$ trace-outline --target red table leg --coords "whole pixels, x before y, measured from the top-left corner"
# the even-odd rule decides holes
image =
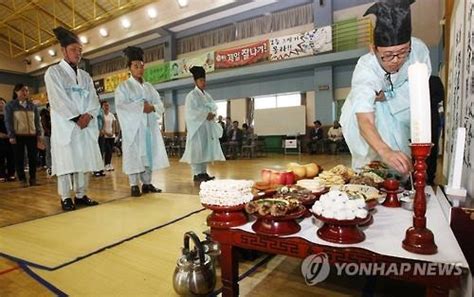
[[[236,248],[229,244],[221,244],[221,252],[220,259],[221,271],[222,285],[223,283],[222,296],[225,297],[233,297],[239,295],[238,274],[238,259],[236,253]]]

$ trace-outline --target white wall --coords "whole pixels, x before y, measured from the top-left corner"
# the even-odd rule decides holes
[[[231,109],[230,116],[233,122],[234,120],[239,121],[239,126],[241,126],[244,122],[245,124],[246,116],[246,99],[244,98],[242,99],[234,99],[230,101],[231,106],[230,109]]]
[[[185,127],[185,107],[184,105],[180,105],[179,107],[178,105],[178,132],[185,132],[186,128]]]
[[[310,91],[306,93],[306,122],[307,126],[311,126],[312,124],[315,120],[315,93],[314,91]]]

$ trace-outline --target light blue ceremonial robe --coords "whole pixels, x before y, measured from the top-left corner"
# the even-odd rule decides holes
[[[99,101],[90,75],[79,68],[76,73],[66,61],[61,60],[61,62],[48,68],[45,74],[45,82],[51,109],[51,126],[52,130],[51,137],[52,173],[58,176],[71,173],[97,171],[103,169],[103,162],[98,143],[99,132],[97,118],[100,108]],[[93,117],[86,128],[82,129],[74,122],[70,120],[84,113],[89,113]]]
[[[185,111],[187,134],[185,151],[180,161],[191,164],[204,163],[215,161],[225,161],[225,157],[222,151],[219,140],[223,131],[221,126],[213,120],[207,121],[208,112],[216,113],[217,106],[211,96],[206,92],[201,91],[197,86],[186,96],[185,107]]]
[[[425,44],[419,39],[411,37],[411,52],[401,69],[390,77],[393,85],[393,90],[384,70],[379,63],[374,53],[368,53],[360,58],[353,73],[351,90],[343,106],[340,121],[345,139],[351,152],[353,168],[359,168],[373,160],[381,159],[360,134],[356,114],[373,112],[375,116],[375,126],[383,140],[391,149],[401,151],[410,156],[409,140],[410,136],[410,105],[408,75],[408,67],[413,63],[418,62],[427,64],[429,73],[431,73],[431,68],[429,51]],[[386,100],[382,102],[375,102],[376,92],[384,90]],[[430,112],[428,108],[425,112]]]
[[[132,77],[121,83],[117,88],[115,92],[115,103],[122,134],[122,147],[123,153],[122,158],[123,166],[123,170],[127,175],[139,173],[145,171],[145,167],[149,167],[153,171],[169,167],[169,163],[165,147],[159,125],[159,121],[164,111],[164,107],[159,94],[150,83],[145,82],[142,84]],[[155,111],[147,114],[143,112],[143,109],[145,101],[154,106]]]

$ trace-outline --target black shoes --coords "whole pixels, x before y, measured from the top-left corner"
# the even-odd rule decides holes
[[[88,206],[94,206],[99,204],[98,202],[91,199],[85,195],[81,198],[74,198],[74,200],[75,204],[79,206],[79,205]]]
[[[106,175],[104,171],[105,170],[99,170],[101,171],[96,171],[93,173],[94,177],[99,177],[106,176]]]
[[[141,195],[141,193],[138,185],[134,185],[136,186],[131,186],[131,196],[134,197],[140,197]]]
[[[72,211],[76,209],[76,205],[79,206],[94,206],[99,204],[98,202],[91,199],[85,195],[81,198],[74,197],[74,204],[72,199],[70,198],[66,198],[65,200],[61,200],[61,206],[64,211]]]
[[[63,210],[66,211],[71,211],[75,210],[75,206],[71,198],[68,198],[64,200],[61,200],[61,205]]]
[[[161,193],[162,191],[162,190],[155,187],[151,184],[143,184],[142,187],[142,192],[143,194],[150,193]]]
[[[29,185],[32,186],[38,186],[41,185],[37,183],[36,179],[30,179],[30,181]]]
[[[215,178],[214,176],[210,176],[206,173],[200,173],[202,174],[194,175],[193,177],[193,181],[197,182],[201,182],[205,181],[214,180]]]

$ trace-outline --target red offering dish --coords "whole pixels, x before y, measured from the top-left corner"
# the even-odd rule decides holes
[[[304,216],[304,217],[308,217],[312,216],[311,209],[316,201],[319,200],[320,196],[328,192],[329,192],[329,188],[325,188],[321,191],[317,192],[312,192],[311,194],[311,198],[300,202],[306,207],[306,212]]]
[[[297,209],[283,216],[261,215],[257,212],[252,214],[258,217],[256,221],[252,226],[252,228],[256,233],[261,234],[275,236],[281,236],[294,234],[300,231],[301,227],[295,220],[303,216],[306,212],[306,208],[301,204]]]
[[[342,244],[353,244],[361,242],[365,239],[365,234],[359,229],[358,225],[366,223],[370,220],[371,215],[369,212],[368,217],[362,219],[358,218],[351,220],[339,220],[326,218],[322,216],[314,214],[316,218],[324,223],[322,227],[317,230],[317,235],[322,239],[330,242]]]
[[[243,225],[248,222],[248,217],[245,211],[245,205],[243,204],[235,206],[222,206],[214,205],[202,204],[204,207],[213,211],[207,218],[207,225],[212,228],[218,228],[222,229],[234,227]]]

